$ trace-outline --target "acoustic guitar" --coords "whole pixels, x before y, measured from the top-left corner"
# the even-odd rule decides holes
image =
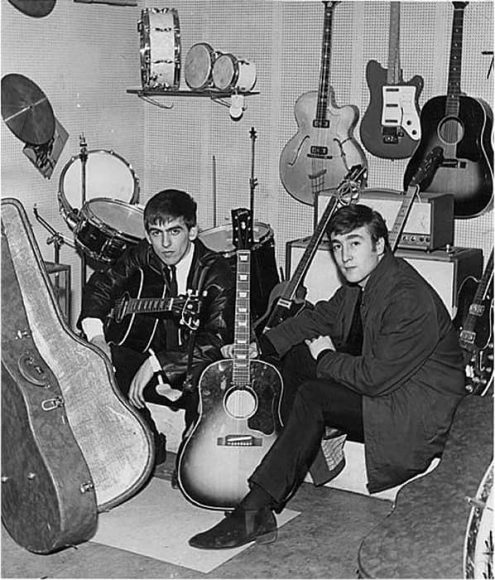
[[[199,320],[200,300],[197,292],[173,297],[166,296],[166,287],[161,276],[152,272],[144,272],[141,268],[130,281],[128,290],[116,301],[105,322],[105,336],[108,343],[119,345],[124,345],[139,352],[147,352],[156,333],[159,322],[158,314],[172,314],[177,318],[180,325],[184,325],[192,329],[198,328]]]
[[[388,68],[384,69],[376,60],[369,60],[366,69],[366,78],[370,94],[370,103],[361,121],[360,130],[361,141],[366,149],[374,155],[381,158],[400,159],[411,157],[420,142],[421,131],[418,100],[422,90],[424,82],[421,76],[417,75],[404,83],[400,62],[400,2],[390,2],[389,50],[388,48]]]
[[[466,390],[470,393],[483,396],[491,392],[493,395],[493,363],[494,347],[493,332],[494,318],[493,295],[493,273],[494,253],[492,249],[483,274],[479,281],[472,277],[466,278],[461,285],[458,296],[458,311],[454,321],[455,326],[460,330],[459,342],[465,356],[466,370]]]
[[[304,278],[313,260],[331,217],[339,206],[351,203],[357,203],[362,185],[366,179],[366,169],[362,166],[354,166],[330,198],[327,205],[299,262],[293,275],[289,281],[282,281],[272,289],[269,298],[267,312],[255,323],[255,331],[258,336],[281,323],[285,320],[299,314],[306,304],[306,290],[303,285]]]
[[[324,2],[324,21],[319,90],[303,93],[296,102],[294,112],[298,130],[282,150],[279,165],[280,177],[283,185],[290,195],[299,201],[312,205],[319,193],[326,190],[335,189],[341,183],[352,167],[359,165],[367,168],[367,162],[364,152],[352,135],[359,117],[359,110],[355,105],[337,106],[333,88],[329,86],[331,53],[332,22],[334,9],[339,2]]]
[[[454,218],[471,218],[481,214],[491,205],[493,196],[493,150],[491,142],[493,115],[489,105],[481,99],[468,96],[461,93],[461,72],[464,11],[469,2],[453,2],[454,8],[451,43],[447,95],[433,97],[423,106],[420,117],[422,137],[419,145],[407,166],[404,177],[404,187],[406,188],[412,176],[428,152],[436,146],[442,146],[444,153],[444,160],[425,191],[435,193],[448,192],[454,194]]]
[[[198,385],[199,395],[199,418],[192,431],[187,438],[179,456],[178,471],[180,489],[188,500],[203,508],[223,510],[235,507],[249,490],[248,478],[275,441],[281,428],[280,401],[282,390],[282,379],[278,370],[272,365],[257,359],[250,360],[249,349],[251,336],[250,323],[250,268],[252,237],[252,217],[248,209],[239,209],[232,212],[236,253],[236,296],[235,313],[234,358],[213,362],[201,374]]]

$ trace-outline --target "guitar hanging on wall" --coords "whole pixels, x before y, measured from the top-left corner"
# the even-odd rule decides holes
[[[252,223],[249,209],[238,209],[232,211],[237,260],[234,347],[234,358],[213,362],[203,371],[198,384],[200,400],[198,421],[187,438],[179,457],[178,470],[180,487],[186,498],[194,504],[211,509],[229,509],[235,507],[249,490],[248,478],[275,441],[281,428],[280,399],[282,392],[282,379],[279,372],[274,366],[259,359],[250,360],[250,266],[252,239]]]
[[[359,165],[368,168],[364,152],[353,136],[353,130],[359,118],[359,110],[355,105],[337,106],[333,88],[329,86],[330,70],[332,24],[334,8],[339,2],[322,1],[325,7],[319,90],[303,93],[297,100],[294,110],[298,131],[285,146],[280,157],[279,168],[281,181],[288,193],[299,201],[313,205],[317,195],[323,191],[337,188],[353,166]]]
[[[453,324],[460,330],[459,343],[465,355],[466,371],[466,389],[469,393],[483,396],[489,392],[493,393],[494,351],[493,330],[494,318],[493,295],[493,277],[494,253],[492,249],[482,277],[479,281],[471,277],[466,278],[460,287],[458,300],[459,308]]]
[[[417,75],[404,83],[400,60],[400,2],[390,2],[390,20],[389,35],[388,68],[384,69],[376,60],[369,60],[366,69],[366,78],[370,94],[370,103],[361,121],[360,130],[361,141],[366,149],[376,157],[391,159],[401,159],[410,157],[418,146],[421,138],[421,130],[418,100],[422,90],[424,82],[421,76]]]
[[[454,218],[471,218],[481,214],[491,205],[493,196],[493,150],[491,142],[493,115],[489,105],[481,99],[467,96],[461,93],[461,65],[464,11],[469,2],[453,2],[454,8],[451,43],[447,95],[433,97],[423,107],[421,113],[421,124],[422,136],[420,144],[407,166],[404,178],[404,187],[407,187],[412,176],[428,151],[438,145],[442,147],[444,152],[444,159],[425,191],[435,193],[452,193],[454,197]]]

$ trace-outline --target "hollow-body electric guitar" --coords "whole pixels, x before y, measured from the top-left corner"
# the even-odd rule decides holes
[[[471,277],[466,278],[460,287],[458,299],[459,309],[453,324],[460,330],[459,342],[465,356],[466,370],[466,390],[470,393],[483,396],[491,392],[493,395],[494,349],[493,331],[494,319],[493,294],[493,271],[494,253],[492,249],[482,277],[479,281]]]
[[[324,2],[325,10],[319,90],[303,93],[296,102],[294,112],[298,128],[297,133],[291,138],[282,151],[279,164],[280,178],[287,192],[299,201],[312,205],[317,195],[323,191],[337,188],[353,166],[360,165],[367,168],[367,162],[364,152],[352,135],[359,117],[359,109],[353,105],[338,107],[335,101],[334,90],[329,84],[330,70],[332,21],[334,8],[339,2]]]
[[[152,272],[145,272],[140,268],[130,282],[130,290],[119,298],[110,312],[105,323],[105,336],[108,343],[127,346],[141,352],[147,351],[156,333],[159,321],[158,314],[172,313],[177,317],[178,323],[192,328],[197,327],[200,302],[197,293],[190,293],[173,297],[166,296],[166,287],[161,276]]]
[[[287,319],[297,315],[306,305],[306,290],[303,285],[303,281],[325,232],[326,227],[335,211],[339,206],[351,203],[357,203],[362,185],[366,180],[366,169],[362,166],[356,166],[351,169],[344,180],[336,189],[334,194],[330,198],[324,211],[298,264],[294,273],[289,281],[282,281],[274,287],[270,294],[267,312],[255,323],[255,331],[258,336],[281,323]]]
[[[187,499],[198,506],[210,509],[228,509],[236,506],[248,491],[248,478],[275,441],[281,428],[280,401],[283,386],[280,374],[274,366],[260,360],[250,360],[249,354],[250,336],[250,249],[252,238],[251,214],[246,208],[232,211],[237,256],[234,355],[232,359],[220,360],[209,365],[200,376],[198,387],[200,400],[198,421],[187,438],[179,457],[178,471],[180,488]]]
[[[421,125],[422,135],[421,142],[407,166],[404,177],[404,187],[408,186],[410,179],[428,152],[436,146],[442,147],[444,154],[444,160],[425,191],[435,193],[448,192],[454,194],[454,217],[459,218],[470,218],[479,215],[491,204],[493,196],[493,148],[491,142],[491,136],[493,124],[493,114],[488,104],[482,100],[461,94],[461,66],[464,10],[468,2],[453,2],[454,7],[447,95],[433,97],[423,107],[421,113]]]
[[[361,141],[367,150],[374,155],[381,158],[398,159],[410,157],[418,146],[421,138],[421,130],[418,100],[422,90],[424,82],[421,76],[417,75],[404,83],[400,61],[400,2],[390,2],[390,16],[388,68],[384,69],[376,60],[369,60],[366,69],[366,78],[370,93],[370,103],[361,121],[360,130]]]

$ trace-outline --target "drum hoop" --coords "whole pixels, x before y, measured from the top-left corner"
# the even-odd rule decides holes
[[[190,47],[186,56],[186,62],[188,55],[194,47],[199,46],[205,46],[210,57],[209,71],[204,82],[199,86],[191,86],[186,74],[184,74],[184,80],[191,90],[202,90],[206,88],[211,85],[214,63],[216,59],[218,54],[209,43],[205,42],[200,42],[194,44]]]
[[[254,229],[256,229],[256,226],[263,226],[267,230],[258,240],[253,242],[251,249],[252,252],[257,251],[267,243],[274,239],[273,230],[270,225],[262,222],[255,222]],[[204,241],[201,236],[209,232],[218,231],[225,231],[231,229],[232,232],[232,226],[227,224],[226,224],[212,228],[209,228],[199,233],[199,239],[208,247]],[[230,250],[211,250],[228,257],[235,256],[236,250],[235,248]]]
[[[69,160],[64,167],[60,175],[57,195],[60,205],[64,206],[65,211],[69,214],[66,219],[69,219],[69,216],[76,216],[76,212],[69,202],[65,195],[64,186],[65,177],[68,170],[76,160],[80,159],[80,155],[74,155]],[[140,186],[139,179],[131,165],[120,155],[112,150],[94,149],[87,152],[88,157],[93,153],[105,153],[117,158],[129,169],[134,185],[133,191],[129,204],[134,205],[139,202]],[[113,200],[117,202],[121,200]]]
[[[233,77],[228,85],[224,90],[228,90],[236,86],[239,78],[239,70],[240,72],[239,64],[239,60],[234,54],[230,53],[224,53],[220,56],[226,56],[232,61],[233,65]],[[222,57],[217,57],[220,58]]]
[[[92,210],[90,206],[92,203],[101,202],[123,206],[127,209],[131,208],[136,209],[135,207],[120,200],[117,200],[105,198],[95,198],[86,202],[81,210],[81,214],[88,213],[88,221],[97,227],[97,228],[113,234],[114,238],[116,233],[127,241],[140,241],[142,238],[127,233],[122,231],[117,228],[110,225],[105,222]],[[80,232],[79,223],[76,229],[76,233]],[[142,213],[137,210],[139,214]],[[94,219],[94,222],[91,220]]]

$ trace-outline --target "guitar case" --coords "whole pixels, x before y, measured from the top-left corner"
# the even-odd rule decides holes
[[[493,458],[493,398],[470,395],[463,399],[457,409],[441,461],[432,472],[405,485],[398,493],[393,511],[365,537],[360,546],[358,554],[359,578],[464,578],[463,567],[463,551],[472,502]]]
[[[110,360],[101,350],[83,340],[69,328],[60,311],[37,244],[23,206],[17,199],[6,198],[1,201],[2,232],[7,254],[11,258],[18,284],[17,291],[24,305],[29,331],[37,351],[57,379],[69,424],[89,468],[94,487],[98,512],[107,511],[134,495],[147,481],[153,466],[153,440],[149,428],[139,414],[124,399],[118,390]],[[12,308],[6,300],[2,305],[2,316]]]
[[[13,539],[20,545],[33,552],[47,553],[88,540],[95,534],[97,522],[97,510],[94,486],[88,466],[70,428],[59,383],[34,343],[6,238],[2,231],[2,345],[1,360],[2,422],[1,426],[2,468],[2,521]]]

